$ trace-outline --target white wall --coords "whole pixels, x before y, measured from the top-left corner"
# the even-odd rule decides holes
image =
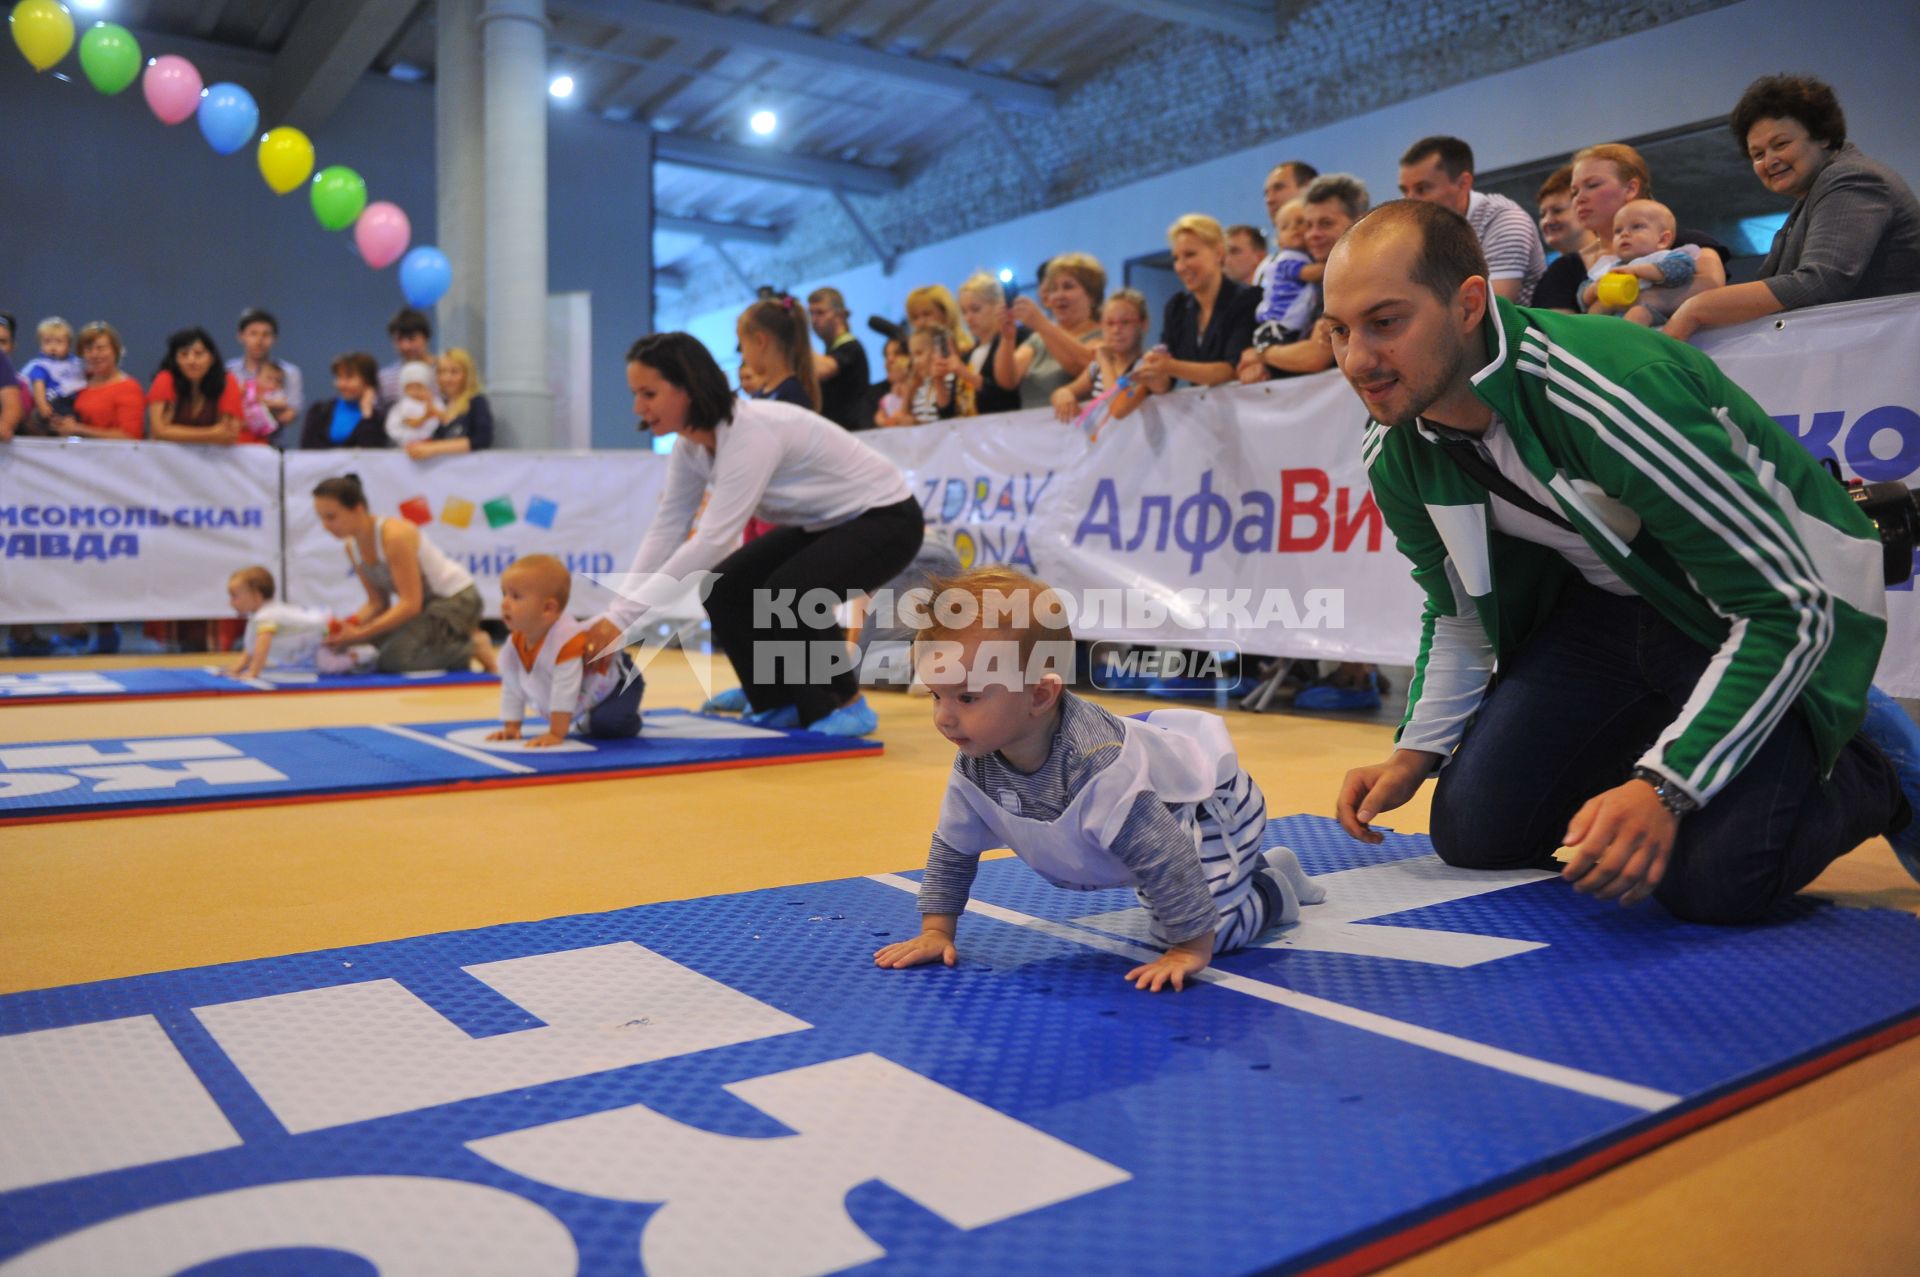
[[[1362,176],[1378,201],[1395,196],[1397,158],[1409,142],[1432,133],[1454,134],[1469,141],[1484,172],[1571,153],[1580,146],[1639,135],[1726,115],[1753,78],[1782,70],[1812,74],[1833,84],[1848,115],[1849,135],[1866,151],[1920,185],[1920,129],[1914,76],[1920,65],[1920,5],[1910,0],[1749,0],[1721,9],[1420,98],[903,254],[890,278],[873,265],[810,281],[796,293],[825,284],[843,291],[878,371],[880,341],[863,324],[869,313],[899,317],[908,288],[934,280],[954,286],[977,269],[1011,268],[1026,281],[1040,260],[1069,249],[1093,252],[1107,267],[1116,288],[1126,259],[1162,249],[1165,226],[1185,211],[1208,211],[1224,223],[1263,221],[1260,187],[1273,162],[1301,157],[1325,172],[1343,169]],[[730,363],[737,305],[697,316],[687,327]]]

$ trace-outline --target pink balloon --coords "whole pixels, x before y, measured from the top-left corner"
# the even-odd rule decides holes
[[[143,94],[151,110],[166,125],[176,125],[193,116],[199,106],[203,87],[202,77],[192,63],[178,55],[164,55],[150,61],[142,79]]]
[[[381,270],[404,254],[410,240],[410,223],[404,211],[396,205],[383,201],[368,205],[355,223],[354,238],[361,255],[370,267]]]

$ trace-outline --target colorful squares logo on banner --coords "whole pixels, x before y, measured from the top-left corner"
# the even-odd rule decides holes
[[[422,494],[403,500],[398,507],[402,516],[417,525],[424,525],[433,521],[432,509],[428,498]]]
[[[524,519],[528,524],[544,529],[552,529],[557,513],[557,503],[545,497],[535,495],[529,498],[524,514]]]
[[[474,503],[459,497],[448,497],[443,504],[441,512],[441,522],[454,527],[465,528],[470,525],[475,511]]]
[[[517,520],[511,498],[503,496],[486,501],[482,508],[489,527],[497,530],[512,524]]]

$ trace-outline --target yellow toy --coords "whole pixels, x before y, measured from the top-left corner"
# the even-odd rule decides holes
[[[1603,275],[1596,285],[1595,292],[1596,301],[1610,308],[1624,310],[1634,305],[1637,301],[1641,286],[1639,278],[1630,274],[1614,271]]]

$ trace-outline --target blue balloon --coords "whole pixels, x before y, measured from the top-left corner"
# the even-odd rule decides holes
[[[220,155],[232,154],[252,142],[259,120],[259,109],[252,95],[241,86],[230,82],[223,82],[206,87],[197,111],[199,127],[210,146]]]
[[[404,294],[410,305],[421,309],[433,305],[447,292],[452,280],[451,266],[446,256],[434,246],[418,246],[409,251],[402,259],[399,270],[399,279]]]

